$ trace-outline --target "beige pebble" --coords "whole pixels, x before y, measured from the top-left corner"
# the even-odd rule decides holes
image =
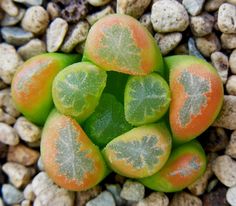
[[[200,198],[197,197],[186,192],[178,192],[180,193],[175,193],[174,196],[171,201],[169,206],[202,206],[202,202]]]
[[[17,133],[21,139],[27,142],[34,142],[40,139],[41,137],[41,131],[39,127],[30,122],[24,117],[19,117],[16,122],[14,126],[15,129]]]
[[[0,121],[0,141],[5,144],[9,145],[13,145],[13,146],[18,144],[19,142],[19,137],[14,129],[8,125],[4,123],[1,123]]]
[[[17,163],[10,162],[6,162],[2,167],[2,170],[6,173],[9,178],[9,181],[17,188],[19,188],[28,184],[30,180],[31,176],[30,170],[22,165]]]
[[[153,28],[151,20],[151,13],[145,13],[147,14],[143,14],[140,18],[139,20],[142,25],[148,29],[150,33],[153,33]]]
[[[236,0],[226,0],[226,2],[232,4],[236,5]]]
[[[236,74],[236,49],[234,50],[233,50],[230,56],[229,61],[230,68],[232,73],[235,74]]]
[[[221,38],[222,47],[226,49],[235,49],[236,47],[236,34],[222,34],[220,38]]]
[[[34,201],[35,197],[36,197],[33,191],[32,184],[31,183],[27,185],[24,189],[23,194],[25,199],[27,200]]]
[[[0,108],[0,122],[7,123],[5,124],[11,125],[15,123],[16,121],[16,119],[12,116],[5,112],[4,112],[2,108]]]
[[[137,203],[137,206],[168,206],[169,204],[169,200],[167,196],[163,193],[159,192],[154,192],[149,195],[149,196]]]
[[[89,4],[90,4],[94,6],[102,6],[110,2],[112,0],[87,0]]]
[[[17,16],[10,16],[10,15],[6,13],[0,23],[2,27],[3,26],[12,26],[20,22],[23,17],[25,13],[25,9],[21,8],[20,8]]]
[[[1,0],[0,2],[0,6],[5,12],[11,16],[17,16],[19,12],[19,11],[18,7],[14,4],[12,0]]]
[[[205,2],[205,6],[204,9],[209,12],[212,12],[218,10],[218,8],[226,1],[224,0],[208,0]]]
[[[21,206],[31,206],[32,205],[30,200],[24,200],[21,202]]]
[[[49,22],[49,16],[46,10],[41,6],[33,6],[29,8],[28,8],[23,19],[21,24],[24,29],[38,35],[43,33],[45,32]]]
[[[57,4],[53,2],[49,2],[47,5],[47,11],[51,20],[53,20],[58,17],[60,17],[61,13],[61,10]]]
[[[236,129],[231,135],[229,144],[228,145],[226,148],[225,154],[226,154],[232,157],[232,158],[236,158]]]
[[[230,95],[235,95],[236,97],[236,75],[231,75],[228,79],[226,86],[227,93]]]

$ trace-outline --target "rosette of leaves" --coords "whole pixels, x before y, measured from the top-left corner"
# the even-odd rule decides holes
[[[99,100],[104,88],[105,88],[107,75],[105,71],[90,63],[86,62],[80,62],[72,65],[66,68],[57,75],[53,82],[52,93],[54,102],[56,107],[61,113],[74,117],[78,122],[82,122],[93,113],[95,109],[99,102]]]
[[[161,118],[167,111],[170,103],[170,92],[169,87],[166,81],[159,75],[155,73],[144,76],[134,76],[130,77],[127,83],[125,90],[124,100],[125,116],[126,120],[131,124],[136,126],[155,122]]]

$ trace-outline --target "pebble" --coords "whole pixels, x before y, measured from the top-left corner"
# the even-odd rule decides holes
[[[27,147],[22,144],[19,144],[15,146],[10,146],[8,152],[7,157],[7,161],[15,162],[21,164],[25,166],[29,166],[35,164],[37,161],[39,157],[39,152],[35,150],[31,149]]]
[[[107,191],[103,191],[105,192],[100,193],[97,197],[91,200],[86,203],[86,206],[116,206],[115,201],[111,193]]]
[[[34,6],[41,5],[43,2],[43,0],[12,0],[18,3],[20,3],[24,4],[28,6]]]
[[[4,206],[4,204],[2,198],[0,196],[0,206]]]
[[[228,79],[226,86],[226,90],[229,95],[235,95],[236,97],[236,75],[231,75]]]
[[[182,34],[177,32],[173,33],[170,33],[166,34],[156,33],[154,37],[155,38],[160,49],[162,54],[165,55],[169,53],[171,51],[179,44],[182,39]]]
[[[135,18],[139,18],[144,12],[151,2],[151,0],[117,0],[117,13],[122,14],[124,14],[132,16]]]
[[[16,119],[10,115],[8,113],[4,112],[2,108],[0,108],[0,122],[7,123],[5,124],[11,125],[15,123],[16,121]]]
[[[144,199],[139,202],[138,202],[137,206],[168,206],[169,204],[169,200],[167,196],[163,193],[159,192],[154,192],[152,193],[151,193],[148,197]]]
[[[206,206],[229,206],[227,202],[226,201],[226,190],[227,192],[226,188],[222,187],[221,187],[209,193],[204,194],[203,199],[203,205]]]
[[[19,11],[18,7],[14,4],[12,0],[1,0],[0,2],[0,6],[5,12],[11,16],[17,16],[19,12]]]
[[[106,185],[106,189],[112,194],[115,200],[116,204],[116,206],[121,206],[125,205],[125,203],[126,201],[120,197],[121,189],[120,185],[118,184],[108,184],[110,185]]]
[[[31,177],[31,173],[29,169],[24,166],[20,164],[11,162],[7,162],[2,166],[2,170],[6,173],[8,177],[10,182],[17,188],[23,187],[29,183]]]
[[[236,74],[236,49],[234,50],[233,50],[230,56],[229,61],[230,68],[232,73],[235,74]]]
[[[14,74],[16,70],[23,62],[19,55],[17,53],[14,47],[13,46],[6,43],[1,43],[0,46],[0,63],[1,61],[0,68],[0,76],[2,79],[6,84],[10,84],[12,80]]]
[[[74,205],[79,206],[85,206],[88,201],[96,197],[102,192],[102,188],[98,185],[92,188],[85,191],[77,192],[76,197],[76,204]]]
[[[92,25],[97,21],[102,18],[106,16],[106,15],[113,14],[114,12],[113,8],[109,5],[110,6],[107,6],[103,9],[97,12],[91,14],[87,16],[86,15],[86,20],[88,21],[90,25]]]
[[[47,5],[47,11],[51,20],[53,20],[58,17],[60,17],[61,13],[61,10],[57,4],[53,2],[49,2]]]
[[[39,127],[29,121],[24,117],[19,117],[16,122],[14,126],[15,129],[18,134],[22,140],[23,140],[27,142],[34,142],[40,139],[41,137],[41,131]]]
[[[27,146],[31,148],[36,148],[40,147],[41,139],[38,140],[34,142],[26,142]]]
[[[31,206],[31,201],[29,200],[24,200],[21,202],[21,206]]]
[[[189,56],[190,55],[195,56],[202,59],[205,59],[202,55],[197,48],[195,44],[195,42],[193,38],[189,38],[188,43]]]
[[[50,52],[56,52],[60,47],[64,39],[68,29],[68,24],[64,19],[60,18],[56,18],[56,19],[52,21],[52,22],[47,30],[47,35],[46,33],[47,38],[45,39],[47,39],[46,44],[47,42],[47,51]]]
[[[220,114],[216,120],[213,124],[213,126],[226,128],[227,129],[232,130],[236,130],[236,106],[235,108],[236,102],[236,96],[230,95],[225,95],[224,98],[224,103]]]
[[[17,145],[19,142],[19,138],[16,132],[13,128],[8,125],[4,123],[1,123],[0,121],[0,132],[1,130],[0,137],[0,141],[5,144],[10,145]]]
[[[215,161],[213,163],[212,167],[213,171],[216,176],[225,186],[230,187],[234,186],[236,183],[236,172],[235,174],[236,168],[236,162],[227,155],[224,155],[217,157]]]
[[[232,206],[236,206],[236,186],[229,188],[226,194],[226,198],[228,203]]]
[[[3,200],[8,204],[10,205],[12,204],[16,204],[21,202],[24,198],[23,193],[10,184],[3,184],[2,189]]]
[[[89,25],[88,23],[84,21],[81,21],[78,23],[73,27],[69,29],[68,35],[65,39],[63,44],[61,48],[61,51],[68,53],[72,51],[76,45],[84,41],[87,37],[89,29]]]
[[[226,1],[224,0],[207,0],[205,4],[204,9],[209,12],[213,12],[217,10],[218,10],[218,8]]]
[[[140,23],[149,30],[150,33],[153,33],[153,28],[151,20],[151,13],[147,13],[143,15],[142,15],[139,20]]]
[[[226,49],[235,49],[236,47],[236,34],[225,34],[223,33],[220,38],[221,38],[222,47]]]
[[[226,2],[232,4],[236,5],[236,0],[226,0]]]
[[[215,52],[211,54],[211,61],[213,65],[216,69],[221,78],[222,82],[225,84],[227,80],[229,67],[229,61],[227,56],[221,52]]]
[[[126,200],[131,201],[137,202],[143,199],[145,194],[145,187],[140,183],[135,181],[127,180],[124,184],[120,194],[121,197]]]
[[[190,18],[190,27],[192,32],[194,36],[199,37],[205,36],[211,33],[213,29],[214,23],[214,16],[213,16],[208,13],[202,13],[202,14]]]
[[[226,33],[236,33],[236,6],[228,3],[225,3],[221,5],[218,12],[218,18],[217,23],[218,21],[218,26],[221,32]]]
[[[226,154],[232,157],[232,158],[236,158],[236,129],[231,135],[229,144],[228,145],[226,148],[225,154]]]
[[[206,0],[183,0],[182,3],[190,15],[191,14],[193,16],[195,16],[199,14],[200,13],[201,13],[202,8],[205,1]]]
[[[174,32],[183,31],[188,27],[189,23],[189,19],[187,11],[185,9],[182,4],[181,5],[178,1],[172,0],[159,0],[152,5],[151,15],[151,19],[153,26],[154,30],[161,33],[170,32]]]
[[[32,184],[28,184],[24,189],[23,194],[25,199],[27,200],[34,201],[35,197],[36,197],[33,191]]]
[[[44,171],[44,167],[41,156],[40,156],[37,162],[37,166],[40,171]]]
[[[215,34],[213,33],[212,33],[208,35],[203,37],[197,37],[196,40],[196,45],[197,47],[200,51],[205,57],[210,57],[210,56],[213,52],[218,51],[222,48],[221,47],[219,40]]]
[[[33,6],[29,8],[28,8],[22,20],[21,25],[23,28],[24,29],[38,35],[42,34],[46,31],[49,21],[49,16],[47,12],[43,7],[39,6]]]
[[[21,8],[20,7],[19,12],[17,16],[10,16],[9,14],[5,14],[3,19],[1,20],[0,25],[3,26],[11,26],[15,25],[20,22],[23,17],[25,13],[25,9]]]
[[[6,42],[15,46],[20,46],[28,42],[33,38],[33,34],[30,32],[28,32],[19,27],[2,27],[1,32],[3,38]]]
[[[202,206],[202,202],[200,198],[197,197],[186,192],[178,192],[180,193],[175,193],[173,198],[172,199],[170,203],[170,206]]]
[[[22,59],[26,61],[27,60],[34,56],[41,54],[46,52],[46,46],[44,42],[39,39],[33,39],[31,40],[26,44],[17,49],[18,54],[22,57]]]
[[[209,182],[207,188],[207,192],[210,192],[216,187],[219,182],[220,181],[216,178],[215,178],[210,181]]]
[[[102,6],[110,2],[112,0],[87,0],[87,2],[93,6],[97,7],[98,6]]]

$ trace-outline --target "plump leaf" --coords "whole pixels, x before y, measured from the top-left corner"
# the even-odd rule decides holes
[[[94,163],[92,159],[87,157],[92,151],[87,149],[88,150],[81,150],[81,144],[77,139],[77,135],[80,135],[76,131],[71,124],[66,124],[65,127],[61,128],[59,133],[60,135],[56,144],[57,149],[56,160],[59,166],[60,172],[68,178],[71,179],[75,179],[79,182],[83,181],[83,177],[88,173],[92,171],[94,167]]]
[[[201,108],[205,107],[207,103],[207,98],[205,94],[210,91],[211,87],[210,82],[205,79],[201,78],[198,76],[191,74],[189,71],[185,70],[181,73],[181,75],[178,81],[182,84],[187,95],[187,98],[179,112],[179,116],[180,122],[182,127],[185,127],[191,120],[191,115],[192,115],[196,116],[200,114]]]

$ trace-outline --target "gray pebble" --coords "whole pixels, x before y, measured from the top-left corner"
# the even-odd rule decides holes
[[[2,193],[4,201],[8,204],[16,204],[21,202],[24,198],[23,193],[10,184],[3,184],[2,189]]]
[[[231,75],[228,79],[226,86],[227,93],[230,95],[235,95],[236,97],[236,75]]]
[[[114,199],[111,193],[107,191],[103,191],[105,192],[100,193],[97,197],[91,200],[86,203],[86,206],[116,206]]]
[[[44,0],[12,0],[18,3],[20,3],[24,4],[28,6],[32,6],[41,5],[43,1]]]
[[[3,26],[12,26],[20,22],[23,17],[25,13],[25,9],[21,8],[20,7],[19,12],[17,16],[10,16],[9,14],[5,14],[4,18],[1,20],[0,25]]]
[[[226,49],[235,49],[236,47],[236,34],[224,34],[224,32],[221,36],[221,39],[222,47]]]
[[[236,106],[235,108],[236,102],[236,96],[230,95],[225,95],[224,98],[224,103],[222,108],[220,114],[216,120],[213,124],[213,126],[222,127],[231,130],[236,130]]]
[[[182,3],[184,5],[190,15],[191,14],[193,16],[195,16],[199,14],[200,13],[201,13],[202,8],[205,1],[206,0],[183,0]]]
[[[225,84],[227,80],[228,74],[229,64],[228,57],[224,54],[221,52],[215,52],[211,54],[211,60],[213,65],[216,69],[221,78],[222,82]]]
[[[14,4],[12,0],[1,0],[0,3],[0,8],[2,8],[8,15],[13,16],[17,16],[19,12],[19,8]]]
[[[33,39],[31,40],[26,44],[20,47],[19,47],[17,51],[20,56],[21,56],[23,60],[27,60],[34,56],[41,54],[46,52],[46,46],[44,42],[39,39]]]
[[[225,3],[221,5],[218,12],[218,25],[221,32],[226,33],[236,33],[236,6],[228,3]]]
[[[147,14],[142,15],[139,20],[142,25],[148,29],[150,33],[153,33],[153,28],[151,20],[151,13],[147,13]]]
[[[228,145],[226,148],[225,154],[226,154],[232,157],[232,158],[236,158],[236,129],[231,135],[229,144]]]
[[[229,188],[226,194],[226,198],[228,203],[232,206],[236,206],[236,186],[232,186],[234,187]]]
[[[163,193],[159,192],[154,192],[152,193],[151,193],[148,197],[144,199],[139,202],[138,202],[137,206],[168,206],[169,204],[169,200],[167,196]]]
[[[35,195],[33,191],[32,184],[28,184],[24,189],[23,194],[24,194],[24,198],[27,200],[34,201],[35,197]]]
[[[127,180],[124,184],[120,194],[122,198],[129,201],[133,201],[137,202],[143,199],[144,197],[145,191],[145,187],[140,183],[135,181]]]
[[[49,52],[53,52],[58,51],[64,39],[68,29],[68,24],[64,19],[60,18],[56,18],[56,19],[52,21],[48,29],[47,30],[47,42],[46,40],[47,46],[47,51]]]
[[[44,166],[42,160],[42,158],[40,157],[37,162],[37,166],[40,171],[43,171],[44,170]]]
[[[89,4],[90,4],[96,7],[97,6],[102,6],[110,2],[112,0],[87,0]]]
[[[189,56],[190,55],[195,56],[202,59],[205,59],[201,54],[197,48],[196,47],[195,42],[193,38],[189,38],[188,43]]]
[[[89,29],[89,25],[88,23],[84,21],[81,21],[74,26],[75,27],[70,28],[67,36],[64,41],[63,46],[62,44],[61,51],[68,53],[72,51],[76,45],[84,41],[87,37]]]
[[[175,193],[173,199],[171,201],[169,206],[202,206],[202,202],[200,198],[197,197],[186,192],[178,192],[180,193]]]
[[[203,14],[193,17],[190,18],[190,26],[192,33],[197,37],[201,37],[210,34],[212,32],[214,24],[214,17],[211,15],[207,13],[201,13]]]
[[[222,4],[226,1],[224,0],[207,0],[205,4],[204,8],[206,11],[211,12],[218,10],[218,9],[221,5]]]
[[[111,192],[115,200],[117,206],[121,206],[125,205],[125,203],[126,201],[120,197],[121,189],[121,188],[119,184],[108,184],[110,185],[106,185],[106,189],[110,192]]]
[[[0,137],[0,141],[5,144],[9,145],[13,145],[13,146],[18,144],[19,142],[19,138],[14,129],[8,125],[4,123],[1,123],[0,121],[0,132],[1,130]]]
[[[178,2],[179,1],[171,0],[159,0],[152,5],[151,14],[151,20],[155,31],[162,33],[168,32],[183,31],[188,27],[189,23],[189,18],[187,12],[183,6],[183,5]]]
[[[236,74],[236,49],[234,50],[233,51],[230,56],[229,61],[230,68],[232,73],[235,74]]]
[[[4,206],[4,204],[2,198],[0,196],[0,206]]]

